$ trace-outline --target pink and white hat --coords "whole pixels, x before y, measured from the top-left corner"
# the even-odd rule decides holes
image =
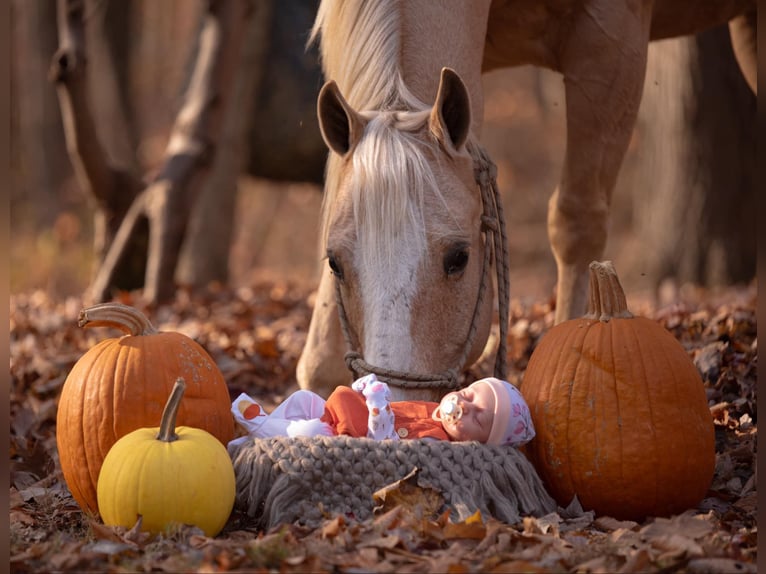
[[[492,389],[495,399],[494,417],[487,444],[496,445],[506,445],[521,446],[534,438],[535,432],[528,406],[520,391],[511,383],[491,377],[474,382],[470,386],[486,384]]]

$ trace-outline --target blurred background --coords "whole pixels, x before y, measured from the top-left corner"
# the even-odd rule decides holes
[[[685,285],[716,287],[748,283],[755,277],[755,97],[747,88],[733,57],[726,27],[693,37],[652,44],[640,116],[614,197],[607,257],[614,261],[627,293],[671,298]],[[304,50],[317,3],[260,0],[245,43],[249,54],[242,66],[250,85],[223,130],[244,129],[241,170],[218,186],[209,184],[192,219],[176,275],[177,283],[192,285],[211,278],[236,286],[278,277],[306,284],[315,283],[320,264],[317,243],[321,185],[326,150],[319,135],[314,102],[323,82],[315,48]],[[95,247],[97,203],[78,181],[68,154],[60,103],[48,72],[60,42],[55,1],[12,0],[12,80],[11,293],[41,288],[54,298],[82,295],[99,263]],[[146,182],[159,168],[196,53],[204,3],[186,0],[86,0],[84,14],[89,96],[100,142],[111,165],[131,170]],[[551,298],[555,282],[555,267],[545,228],[547,202],[558,181],[565,149],[565,103],[561,75],[525,66],[485,76],[485,125],[482,139],[499,170],[498,183],[504,197],[510,248],[512,297],[535,301]],[[222,231],[202,231],[211,213],[230,213]],[[213,267],[201,276],[194,269],[211,243],[220,247],[207,257]]]

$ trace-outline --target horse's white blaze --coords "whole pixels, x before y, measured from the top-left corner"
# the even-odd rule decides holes
[[[418,291],[418,270],[425,255],[418,247],[418,242],[409,240],[406,232],[394,248],[398,258],[390,265],[371,265],[363,260],[366,250],[359,250],[356,254],[356,265],[360,279],[360,290],[365,321],[363,346],[365,358],[368,362],[383,368],[393,368],[405,371],[413,367],[415,346],[411,331],[413,301]]]

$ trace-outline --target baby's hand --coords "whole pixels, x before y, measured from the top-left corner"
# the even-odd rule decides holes
[[[351,388],[355,391],[361,393],[364,391],[367,386],[377,381],[377,377],[373,372],[356,380],[352,383]]]
[[[390,390],[387,384],[381,381],[376,381],[365,387],[362,394],[366,397],[366,402],[369,407],[383,408],[390,403],[391,397]]]
[[[359,379],[352,384],[352,389],[365,395],[367,407],[381,409],[390,403],[391,397],[390,390],[387,384],[378,380],[373,373]]]
[[[395,417],[390,404],[391,395],[387,384],[377,380],[376,375],[372,373],[355,381],[352,385],[352,389],[364,395],[369,413],[367,437],[377,440],[389,439],[394,440],[400,440],[394,427]]]

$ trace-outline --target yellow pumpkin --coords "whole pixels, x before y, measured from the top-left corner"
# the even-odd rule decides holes
[[[611,262],[590,263],[590,300],[588,315],[558,324],[545,334],[532,355],[520,386],[529,406],[537,435],[524,449],[555,499],[564,507],[576,496],[585,509],[620,519],[640,520],[648,516],[668,516],[698,505],[709,487],[715,468],[714,426],[700,374],[679,341],[655,320],[634,316],[627,308],[625,296]]]
[[[98,504],[103,522],[111,526],[133,527],[140,515],[142,519],[141,530],[153,533],[162,533],[175,524],[190,524],[198,527],[211,537],[217,535],[225,525],[231,513],[235,497],[235,476],[231,460],[225,447],[211,434],[201,429],[182,426],[175,429],[176,416],[186,385],[180,377],[176,382],[163,412],[160,427],[137,429],[118,440],[107,453],[98,478],[97,489]]]

